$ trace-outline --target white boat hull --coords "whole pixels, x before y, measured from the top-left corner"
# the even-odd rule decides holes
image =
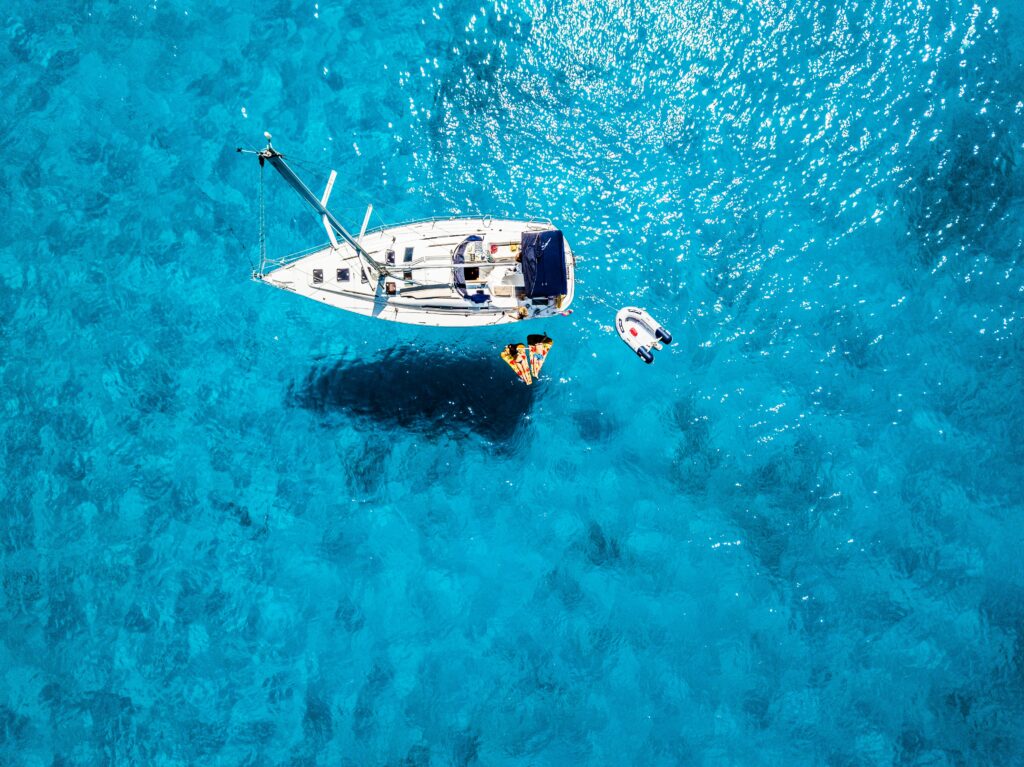
[[[644,310],[637,307],[628,306],[619,310],[616,316],[616,327],[621,339],[647,364],[653,363],[654,359],[653,351],[662,349],[662,343],[669,344],[673,341],[671,333],[655,320]]]
[[[552,231],[550,222],[481,218],[432,219],[367,231],[358,242],[374,260],[385,265],[390,275],[380,278],[349,244],[327,245],[300,256],[282,260],[276,268],[254,276],[265,283],[339,309],[384,320],[417,325],[456,327],[491,326],[559,315],[568,309],[574,294],[575,260],[568,243],[564,242],[566,294],[560,296],[532,298],[526,295],[523,271],[518,260],[522,233]],[[452,265],[456,250],[475,235],[481,238],[479,247],[474,242],[464,264]]]

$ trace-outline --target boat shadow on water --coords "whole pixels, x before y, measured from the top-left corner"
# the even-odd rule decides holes
[[[291,398],[298,406],[329,417],[335,414],[355,417],[376,428],[401,428],[425,434],[463,438],[474,434],[495,442],[510,441],[524,427],[535,397],[533,387],[523,386],[497,355],[469,354],[442,347],[430,349],[402,346],[370,359],[349,359],[328,361],[311,369],[305,380],[292,386]]]

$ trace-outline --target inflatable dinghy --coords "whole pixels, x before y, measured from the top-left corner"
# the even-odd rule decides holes
[[[651,364],[654,360],[653,350],[662,350],[662,344],[671,344],[673,336],[645,311],[636,307],[624,307],[616,314],[616,325],[618,333],[624,342],[647,364]]]

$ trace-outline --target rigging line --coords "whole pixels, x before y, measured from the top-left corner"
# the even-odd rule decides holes
[[[373,211],[373,215],[377,220],[380,224],[382,228],[388,228],[389,225],[387,221],[385,221],[378,211],[377,207],[374,207]]]
[[[259,198],[259,232],[260,254],[260,275],[264,274],[266,259],[265,217],[264,184],[264,169],[262,159],[260,165]]]
[[[290,162],[296,167],[311,174],[312,176],[317,177],[322,173],[326,163],[328,168],[333,164],[330,157],[327,158],[327,162],[322,161],[318,162],[306,159],[299,159],[290,153],[282,153],[285,159]]]
[[[241,251],[246,254],[247,261],[250,263],[251,270],[254,274],[256,270],[248,250],[248,246],[243,241],[231,225],[227,225],[227,231],[235,238],[239,245]]]
[[[283,157],[288,161],[301,170],[307,172],[315,178],[319,178],[324,168],[324,163],[314,164],[312,160],[298,159],[290,153],[283,153]],[[365,207],[363,201],[368,199],[372,201],[372,199],[355,191],[351,191],[346,194],[348,198],[357,200]],[[326,167],[329,167],[334,163],[328,162]]]
[[[286,160],[290,160],[297,167],[309,173],[314,176],[316,176],[321,172],[322,168],[320,167],[316,167],[297,161],[290,155],[282,155]],[[322,226],[322,221],[321,214],[319,214],[314,211],[312,214],[315,220]],[[351,218],[351,210],[345,210],[345,218]],[[337,206],[333,209],[337,211]],[[350,198],[353,195],[349,194]]]
[[[246,151],[252,152],[254,154],[258,154],[260,150],[254,146],[247,140],[243,139],[239,133],[235,131],[235,142],[237,147],[244,147]]]
[[[308,173],[315,178],[320,177],[324,167],[323,161],[315,165],[313,161],[306,159],[300,159],[291,153],[281,153],[285,160],[301,170]],[[372,202],[372,198],[362,195],[358,192],[350,192],[347,195],[350,201],[354,199],[364,206]],[[388,224],[381,218],[381,222],[385,227]],[[333,163],[327,162],[328,168]]]
[[[293,155],[289,154],[284,157],[298,168],[315,176],[319,175],[323,166],[316,166],[309,162],[297,159]]]

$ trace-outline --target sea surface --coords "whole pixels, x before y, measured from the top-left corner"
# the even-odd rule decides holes
[[[689,766],[1024,765],[1024,5],[1016,1],[516,0],[509,2],[12,2],[0,11],[0,757],[2,765]],[[500,331],[418,329],[345,314],[249,280],[259,256],[259,165],[235,147],[262,147],[265,129],[315,191],[338,169],[331,208],[356,230],[370,202],[376,224],[438,214],[550,215],[580,256],[573,316]],[[322,243],[318,222],[268,167],[264,183],[270,256]],[[612,331],[616,309],[642,305],[677,339],[646,367]],[[521,386],[498,357],[499,346],[543,330],[556,341],[538,384]]]

